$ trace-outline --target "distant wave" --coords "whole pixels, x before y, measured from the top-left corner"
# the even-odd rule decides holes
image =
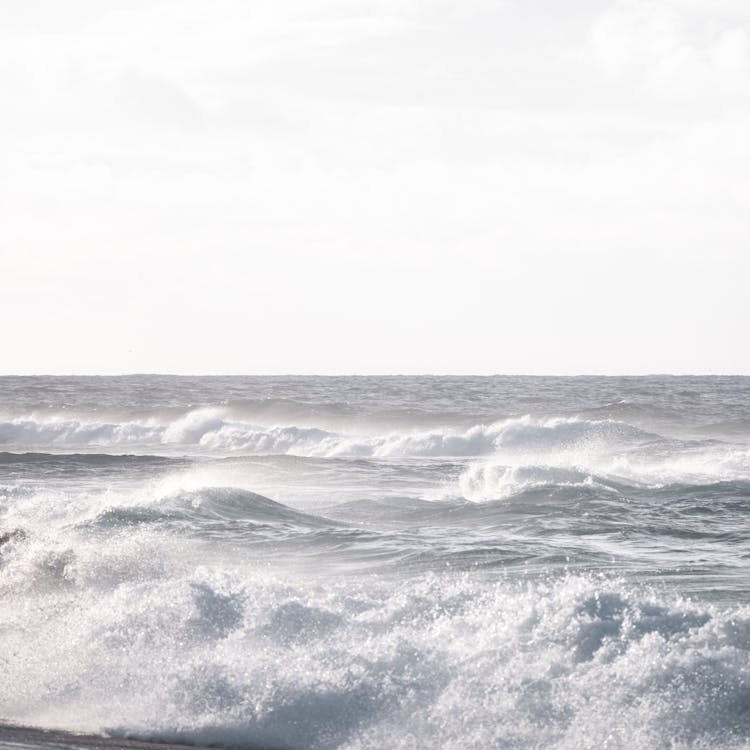
[[[663,438],[622,421],[610,419],[554,418],[539,419],[527,416],[461,429],[452,428],[399,430],[385,433],[350,434],[293,425],[267,427],[229,420],[216,409],[195,409],[166,424],[110,423],[26,419],[0,423],[0,442],[6,449],[0,462],[44,460],[40,458],[11,459],[21,451],[74,452],[91,451],[88,462],[126,461],[135,459],[102,458],[110,452],[173,455],[227,456],[238,455],[284,455],[317,458],[357,458],[382,460],[441,459],[474,460],[464,467],[457,484],[458,494],[471,501],[484,501],[507,497],[532,488],[563,483],[613,485],[660,486],[676,483],[695,485],[750,479],[750,447],[710,439],[687,441]]]
[[[15,450],[25,446],[45,446],[63,448],[72,448],[86,446],[105,447],[152,443],[160,440],[164,428],[133,422],[113,423],[85,422],[77,420],[61,419],[40,420],[33,418],[18,418],[12,420],[0,422],[0,446],[9,447]]]
[[[144,446],[191,446],[220,451],[325,456],[347,455],[356,456],[466,456],[486,454],[502,446],[537,448],[596,440],[620,441],[648,437],[646,433],[625,423],[612,420],[553,419],[535,420],[528,416],[489,424],[479,424],[464,430],[449,428],[426,430],[415,429],[377,434],[350,434],[333,432],[319,428],[288,425],[265,427],[227,419],[219,409],[196,409],[167,424],[84,422],[73,420],[20,418],[0,423],[0,444],[14,451],[24,447],[48,446],[53,448]]]
[[[385,434],[365,435],[347,435],[314,428],[287,426],[264,428],[237,422],[227,422],[211,410],[196,411],[169,425],[161,437],[164,443],[193,444],[209,449],[262,453],[284,453],[322,457],[342,456],[409,457],[477,456],[490,453],[500,448],[539,450],[553,446],[580,445],[582,441],[617,443],[630,440],[648,438],[649,434],[622,422],[607,420],[553,419],[535,420],[528,416],[487,425],[480,424],[465,430],[454,429],[397,431]]]

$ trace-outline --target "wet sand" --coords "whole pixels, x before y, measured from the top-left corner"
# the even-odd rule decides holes
[[[11,725],[0,724],[0,750],[18,750],[22,748],[45,750],[55,749],[66,750],[207,750],[208,746],[188,745],[173,743],[145,741],[123,738],[73,733],[65,731],[41,729]],[[257,745],[244,745],[242,750],[282,750],[279,748],[263,748]]]

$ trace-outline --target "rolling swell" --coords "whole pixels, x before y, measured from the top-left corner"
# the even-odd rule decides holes
[[[237,488],[223,487],[207,487],[199,490],[178,492],[150,503],[131,506],[123,505],[107,508],[83,524],[81,528],[98,528],[103,529],[151,524],[162,524],[172,526],[200,535],[209,533],[214,536],[225,534],[227,539],[234,540],[244,532],[270,527],[313,529],[337,525],[336,522],[296,510],[258,494]]]

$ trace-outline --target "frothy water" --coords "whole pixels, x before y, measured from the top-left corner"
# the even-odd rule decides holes
[[[240,747],[326,748],[749,748],[750,737],[750,378],[178,378],[142,376],[122,378],[0,378],[0,719],[33,725]]]

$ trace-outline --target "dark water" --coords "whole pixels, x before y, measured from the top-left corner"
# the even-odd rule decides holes
[[[0,639],[0,717],[17,722],[185,741],[298,748],[750,748],[750,378],[191,378],[136,376],[121,378],[0,378],[0,534]]]

